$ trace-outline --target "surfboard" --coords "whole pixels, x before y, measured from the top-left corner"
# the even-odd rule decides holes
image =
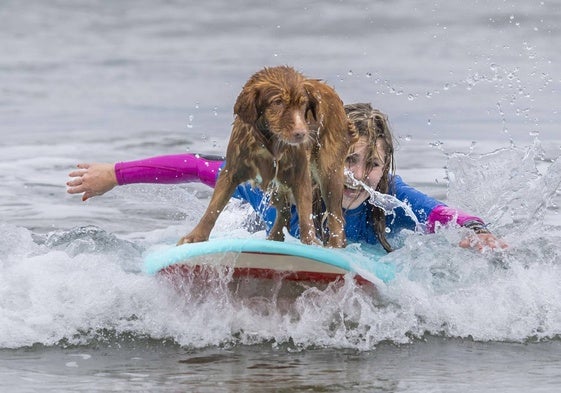
[[[323,282],[335,281],[350,273],[359,282],[389,282],[395,277],[395,265],[379,261],[381,254],[360,252],[353,248],[335,249],[312,245],[305,245],[299,242],[282,242],[253,238],[234,239],[220,238],[203,242],[171,247],[148,254],[144,261],[144,271],[151,275],[162,273],[184,274],[188,272],[194,272],[207,267],[233,269],[233,277],[271,278],[280,277],[285,280],[300,281]]]

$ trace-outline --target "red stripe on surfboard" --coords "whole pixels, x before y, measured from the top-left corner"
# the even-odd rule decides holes
[[[279,278],[291,281],[305,281],[323,283],[331,282],[344,278],[344,274],[336,273],[327,273],[307,271],[296,271],[282,272],[277,270],[262,268],[239,268],[233,267],[233,278],[240,278],[275,279]],[[159,274],[181,276],[197,275],[202,273],[203,269],[214,268],[218,266],[194,265],[196,266],[185,264],[172,265],[160,270]],[[358,284],[372,284],[372,283],[356,273],[353,277]],[[272,254],[270,253],[262,253],[256,252],[256,254]],[[274,254],[277,255],[284,255],[282,254]]]

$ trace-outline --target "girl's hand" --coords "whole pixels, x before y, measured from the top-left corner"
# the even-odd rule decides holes
[[[70,194],[78,194],[83,193],[82,200],[85,201],[94,196],[102,195],[118,185],[113,164],[105,163],[94,163],[90,164],[86,163],[77,164],[78,169],[69,173],[69,177],[73,178],[66,183],[68,187],[67,192]]]
[[[460,241],[459,246],[465,248],[472,248],[482,252],[486,249],[499,250],[508,248],[508,245],[502,240],[497,237],[491,233],[487,232],[480,233],[473,233],[469,235]]]

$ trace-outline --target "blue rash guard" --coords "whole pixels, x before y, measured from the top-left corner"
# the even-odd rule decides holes
[[[349,243],[358,242],[372,244],[379,244],[374,228],[370,220],[370,205],[367,199],[361,205],[354,209],[343,209],[346,236]],[[391,195],[395,196],[398,200],[404,202],[410,206],[420,224],[425,224],[430,214],[435,207],[444,205],[443,203],[428,196],[403,182],[400,176],[392,176]],[[276,209],[270,205],[267,195],[259,187],[252,187],[250,183],[245,183],[238,186],[233,197],[247,201],[264,221],[267,232],[271,229],[276,217]],[[416,224],[413,219],[407,215],[404,208],[396,208],[392,214],[387,215],[386,226],[389,230],[389,236],[394,235],[404,229],[415,230]],[[299,221],[296,206],[292,205],[291,209],[290,234],[295,237],[299,238]]]
[[[224,163],[221,158],[187,154],[161,156],[128,162],[115,163],[115,172],[118,184],[147,183],[167,183],[171,184],[198,181],[215,188],[217,178]],[[434,231],[437,224],[444,225],[453,222],[459,225],[473,228],[485,226],[484,222],[480,218],[447,206],[441,202],[430,197],[403,182],[399,176],[393,176],[389,193],[410,207],[417,220],[428,233]],[[365,201],[357,208],[350,210],[344,210],[345,226],[346,235],[349,242],[362,242],[376,245],[378,241],[369,214],[370,207],[369,202]],[[277,210],[269,204],[268,195],[258,188],[253,188],[248,182],[238,186],[233,197],[247,201],[255,210],[265,223],[266,229],[270,230],[275,220]],[[397,208],[391,213],[387,215],[386,226],[389,230],[388,238],[397,234],[403,229],[415,230],[415,223],[403,208]],[[293,205],[290,227],[290,234],[295,237],[299,237],[298,215]]]

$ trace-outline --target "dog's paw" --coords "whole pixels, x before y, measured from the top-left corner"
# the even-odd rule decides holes
[[[323,246],[323,242],[318,238],[314,235],[312,236],[301,236],[301,243],[308,245],[312,245]]]
[[[330,236],[330,237],[327,243],[327,246],[331,248],[345,248],[347,244],[345,237],[335,236]]]
[[[267,238],[268,240],[284,242],[285,238],[284,234],[282,231],[278,232],[274,232],[272,230]]]
[[[177,243],[178,246],[183,244],[187,244],[200,242],[207,241],[209,237],[207,236],[196,235],[191,233],[179,239]]]

